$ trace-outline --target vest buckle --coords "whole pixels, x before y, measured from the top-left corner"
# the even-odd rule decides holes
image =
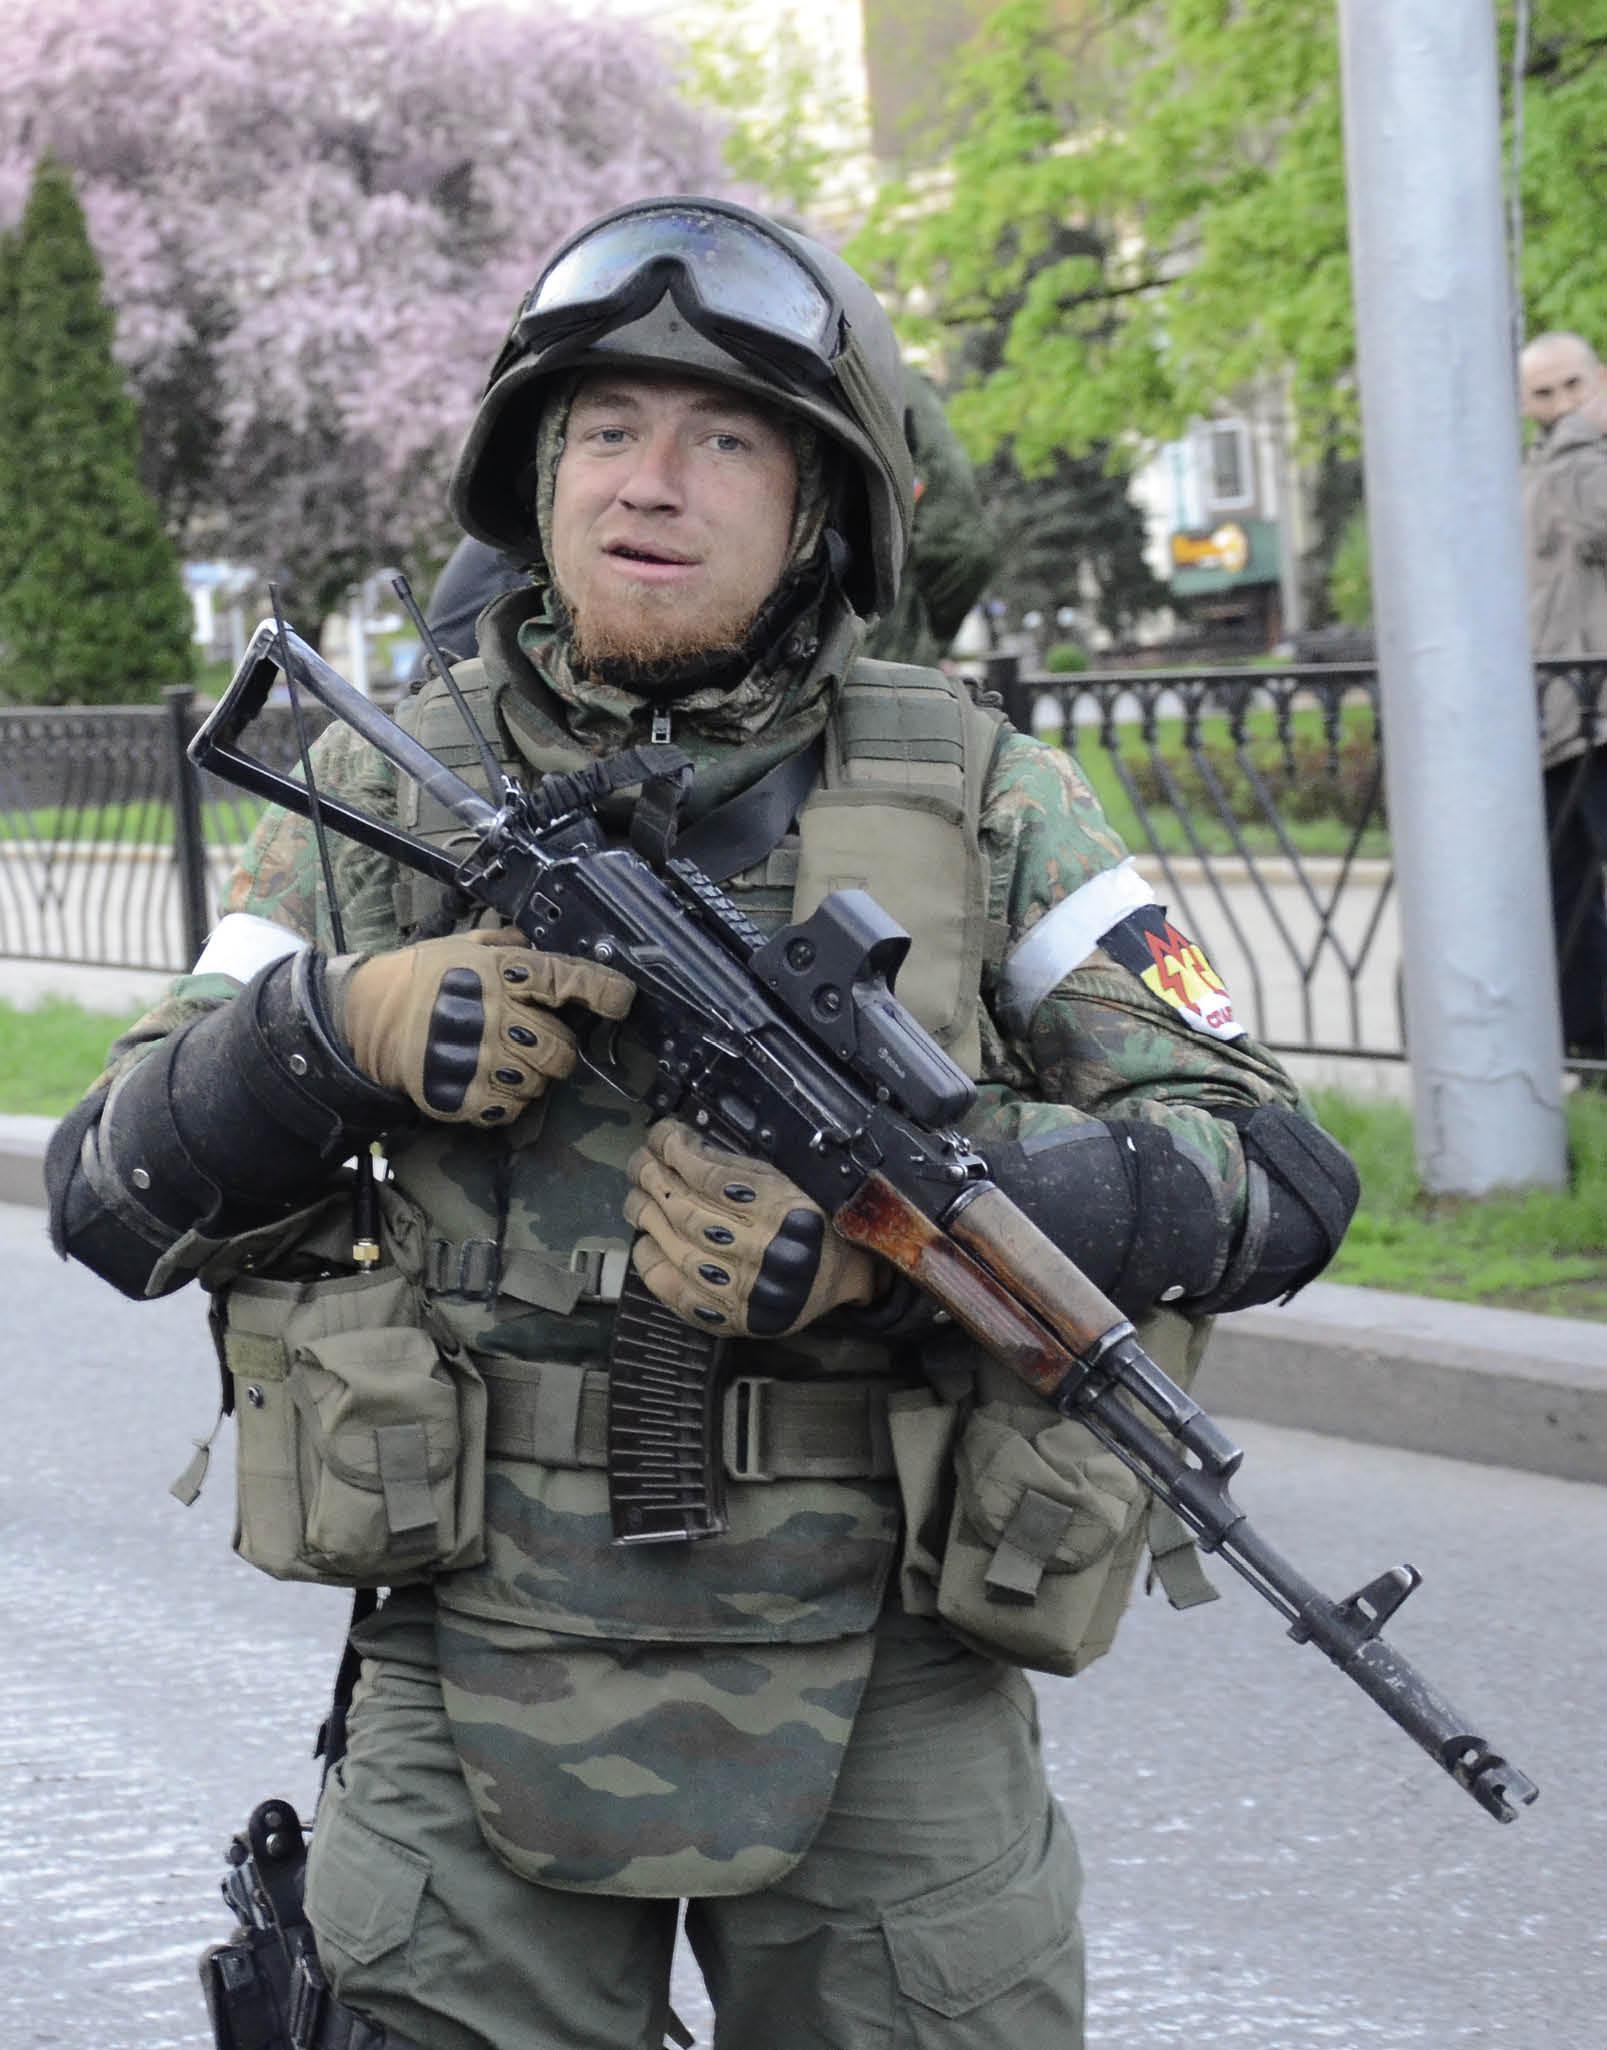
[[[619,1301],[630,1267],[630,1246],[622,1240],[589,1238],[578,1242],[570,1254],[569,1269],[582,1278],[582,1299],[612,1303]]]
[[[488,1302],[497,1296],[500,1279],[501,1258],[497,1242],[491,1239],[469,1239],[458,1244],[440,1237],[426,1242],[423,1283],[430,1294]]]
[[[774,1386],[774,1377],[738,1375],[727,1386],[723,1407],[722,1430],[722,1456],[727,1476],[736,1481],[765,1483],[772,1482],[778,1477],[764,1463],[765,1424],[769,1390]]]

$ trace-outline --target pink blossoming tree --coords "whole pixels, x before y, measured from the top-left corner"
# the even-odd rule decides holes
[[[452,9],[434,0],[40,0],[0,11],[0,229],[19,217],[36,160],[47,151],[72,170],[117,320],[117,349],[143,413],[145,474],[175,537],[188,552],[232,556],[284,577],[310,625],[354,577],[398,560],[426,572],[452,539],[444,492],[452,461],[500,339],[545,254],[586,218],[639,195],[724,187],[717,133],[677,99],[666,57],[641,25],[496,3]]]

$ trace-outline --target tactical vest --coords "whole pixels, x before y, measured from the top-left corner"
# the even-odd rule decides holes
[[[602,1473],[611,1300],[630,1248],[620,1204],[646,1116],[580,1068],[498,1134],[435,1123],[396,1138],[390,1170],[426,1241],[387,1247],[483,1374],[488,1408],[484,1558],[433,1580],[443,1699],[485,1835],[514,1871],[558,1887],[653,1896],[741,1892],[772,1883],[803,1854],[831,1797],[891,1585],[911,1615],[937,1617],[993,1656],[1067,1673],[1108,1646],[1144,1548],[1168,1549],[1135,1484],[1082,1428],[1034,1401],[960,1340],[944,1387],[944,1335],[903,1371],[887,1343],[838,1332],[730,1343],[724,1405],[726,1474],[731,1529],[697,1546],[611,1546]],[[867,886],[913,937],[898,993],[970,1074],[982,1074],[981,976],[1004,934],[977,828],[1000,723],[940,673],[863,661],[853,664],[827,725],[822,773],[791,837],[727,886],[764,930],[808,913],[833,888]],[[575,768],[580,751],[475,663],[456,676],[505,767],[525,776]],[[479,749],[439,683],[406,706],[402,722],[434,755],[483,788]],[[1145,1322],[1144,1339],[1177,1377],[1189,1379],[1203,1335],[1165,1310]],[[396,920],[405,935],[440,923],[451,902],[439,887],[406,873],[397,884]],[[461,828],[425,794],[403,782],[399,823],[447,848]],[[713,1759],[731,1759],[741,1793],[710,1772]]]
[[[834,889],[866,888],[913,937],[898,983],[898,996],[973,1079],[980,1075],[979,991],[983,960],[1002,946],[1003,922],[989,917],[989,875],[977,835],[983,795],[1003,716],[975,705],[963,686],[935,670],[862,660],[854,664],[827,723],[822,777],[800,812],[796,829],[761,864],[728,880],[746,910],[765,930],[809,915]],[[591,758],[571,741],[521,722],[518,701],[496,691],[478,660],[454,672],[466,702],[505,770],[523,777],[574,770]],[[485,788],[479,748],[445,687],[436,681],[404,706],[399,720],[422,745],[477,788]],[[431,843],[449,848],[464,830],[439,801],[405,778],[400,789],[399,824]],[[444,899],[440,886],[409,870],[397,882],[397,919],[405,934],[430,924]],[[520,746],[510,751],[495,710],[499,695]]]

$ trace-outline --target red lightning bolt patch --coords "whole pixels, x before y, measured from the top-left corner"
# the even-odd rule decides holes
[[[1155,994],[1179,1012],[1196,1029],[1226,1041],[1246,1035],[1247,1028],[1236,1020],[1228,990],[1198,944],[1181,933],[1158,906],[1143,906],[1128,913],[1102,936],[1100,944],[1107,953],[1138,976]]]

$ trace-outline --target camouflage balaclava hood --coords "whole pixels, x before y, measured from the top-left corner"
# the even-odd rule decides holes
[[[728,384],[818,432],[829,501],[823,532],[830,576],[855,615],[867,621],[891,609],[904,563],[913,515],[914,471],[905,435],[903,365],[889,319],[869,286],[834,252],[747,209],[724,201],[675,197],[640,201],[594,222],[560,249],[533,287],[495,364],[450,487],[452,510],[465,531],[544,570],[545,557],[530,469],[542,425],[552,428],[548,403],[556,387],[573,392],[575,373],[606,367],[658,369]],[[808,363],[736,324],[709,310],[757,251],[772,285],[790,271],[802,296],[830,306],[832,319]],[[588,265],[597,301],[583,303],[570,326],[553,329],[541,309],[551,280]],[[621,234],[632,244],[622,267],[607,268]],[[699,240],[689,256],[685,236],[694,229]]]

